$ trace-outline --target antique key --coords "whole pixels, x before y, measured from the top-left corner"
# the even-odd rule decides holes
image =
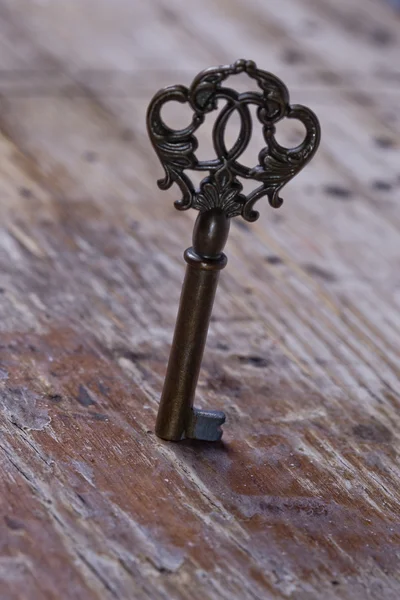
[[[228,235],[231,218],[241,216],[251,223],[260,216],[253,206],[262,197],[266,195],[271,206],[278,209],[283,201],[279,195],[280,189],[309,162],[317,150],[320,139],[320,126],[315,114],[303,105],[289,105],[289,93],[283,82],[271,73],[258,69],[254,62],[241,59],[232,65],[208,68],[196,76],[189,88],[180,85],[170,86],[156,93],[149,106],[147,114],[147,126],[150,139],[165,171],[165,177],[158,181],[159,188],[166,191],[174,182],[179,186],[182,196],[174,205],[179,210],[194,208],[199,211],[193,233],[193,245],[185,251],[184,256],[187,266],[170,356],[156,423],[156,433],[160,438],[177,441],[186,438],[210,441],[220,441],[225,415],[220,411],[193,408],[193,403],[220,271],[227,265],[227,259],[223,251]],[[226,101],[213,125],[212,140],[217,158],[201,161],[195,155],[199,143],[194,134],[204,121],[207,114],[218,109],[218,100]],[[306,134],[301,144],[291,150],[282,146],[275,139],[275,124],[284,118],[300,120],[306,128]],[[257,118],[261,124],[266,146],[259,152],[257,165],[249,167],[239,162],[239,158],[248,146],[252,132],[252,120],[249,108],[251,104],[257,106]],[[187,103],[193,111],[192,121],[186,128],[178,130],[171,129],[162,121],[161,110],[168,101]],[[228,77],[244,72],[257,83],[260,91],[240,93],[224,85]],[[229,118],[236,111],[240,118],[240,133],[232,148],[228,150],[225,144],[225,131]],[[209,172],[196,189],[184,169]],[[239,178],[255,180],[259,185],[246,196],[244,192]]]

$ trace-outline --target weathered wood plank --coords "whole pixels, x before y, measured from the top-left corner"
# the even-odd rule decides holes
[[[397,599],[399,595],[398,386],[400,337],[398,282],[398,120],[387,115],[394,105],[390,94],[376,95],[384,46],[377,48],[377,29],[388,31],[385,56],[394,58],[400,47],[390,9],[355,0],[350,3],[306,0],[267,2],[138,3],[93,1],[37,3],[1,1],[1,69],[40,73],[49,86],[47,93],[7,88],[1,103],[0,362],[3,541],[0,557],[3,598],[194,598]],[[319,156],[285,193],[286,203],[278,214],[264,206],[259,223],[234,225],[228,245],[229,265],[222,278],[198,392],[198,404],[223,409],[228,413],[223,445],[166,444],[156,439],[153,430],[183,273],[182,251],[188,243],[194,215],[173,213],[174,192],[160,194],[154,184],[160,168],[145,136],[144,113],[148,100],[159,85],[189,81],[205,65],[231,61],[243,54],[287,80],[295,101],[311,104],[321,118],[324,136]],[[205,152],[209,127],[207,123],[200,141]],[[349,18],[359,11],[359,27]],[[259,138],[249,151],[255,155]]]

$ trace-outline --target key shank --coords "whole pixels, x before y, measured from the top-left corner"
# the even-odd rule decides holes
[[[184,256],[187,265],[167,371],[156,423],[156,434],[163,439],[176,441],[187,438],[215,441],[222,437],[220,426],[225,420],[225,414],[220,411],[202,410],[193,408],[195,393],[206,341],[208,329],[220,272],[227,265],[227,258],[223,251],[229,232],[230,220],[221,209],[215,208],[198,214],[193,233],[193,246],[185,251]]]

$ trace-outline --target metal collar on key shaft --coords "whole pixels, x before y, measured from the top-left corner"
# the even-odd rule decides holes
[[[193,234],[193,246],[183,254],[187,265],[173,341],[155,431],[160,438],[177,441],[186,438],[216,441],[222,437],[221,425],[225,420],[224,412],[192,408],[220,271],[228,261],[223,251],[229,232],[230,219],[239,215],[248,221],[255,221],[260,214],[253,207],[261,197],[267,196],[272,207],[279,208],[283,201],[279,195],[280,189],[311,160],[319,145],[320,129],[318,120],[312,110],[300,105],[290,105],[288,90],[282,81],[272,74],[257,68],[253,61],[238,60],[233,65],[214,67],[202,71],[194,80],[190,88],[177,85],[160,90],[151,101],[147,115],[147,125],[150,139],[165,170],[165,177],[158,181],[159,188],[165,190],[177,183],[183,196],[174,203],[178,210],[194,208],[199,211]],[[195,154],[199,144],[194,134],[204,121],[208,113],[218,109],[218,100],[226,101],[216,119],[212,134],[213,144],[217,158],[205,161],[198,160]],[[302,122],[306,130],[303,142],[295,148],[289,149],[282,146],[275,140],[275,125],[284,118],[295,119]],[[248,167],[238,161],[250,142],[252,131],[252,119],[249,108],[250,104],[257,105],[257,118],[261,124],[266,146],[259,152],[257,165]],[[187,103],[193,111],[192,123],[184,129],[174,131],[162,121],[161,110],[168,101]],[[260,91],[239,93],[223,84],[227,78],[243,72],[257,82]],[[230,117],[236,111],[240,118],[239,136],[230,150],[225,144],[225,129]],[[186,169],[209,172],[197,190],[186,173]],[[240,178],[254,180],[258,185],[246,196]]]

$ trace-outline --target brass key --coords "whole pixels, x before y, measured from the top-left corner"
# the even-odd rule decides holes
[[[165,170],[165,177],[158,182],[159,189],[166,190],[176,182],[183,196],[174,203],[178,210],[194,208],[199,211],[193,233],[193,245],[185,251],[184,256],[187,266],[169,361],[156,423],[156,433],[160,438],[177,441],[186,438],[210,441],[220,441],[225,415],[221,411],[195,409],[193,403],[220,271],[226,266],[227,260],[223,250],[228,237],[231,218],[241,216],[251,223],[260,215],[253,207],[261,197],[267,196],[271,206],[278,209],[283,201],[279,195],[280,189],[309,162],[317,150],[320,139],[319,121],[311,110],[301,105],[290,105],[288,90],[282,81],[272,74],[257,68],[253,61],[239,60],[232,65],[208,68],[196,76],[189,88],[179,85],[168,87],[155,94],[149,106],[147,116],[148,133],[155,150]],[[218,109],[219,99],[226,101],[214,124],[212,138],[217,158],[204,161],[198,160],[195,153],[199,144],[194,134],[204,121],[208,113]],[[245,166],[238,160],[249,144],[252,132],[252,120],[249,108],[251,104],[257,106],[257,117],[261,124],[266,145],[258,154],[258,164],[252,167]],[[305,138],[297,147],[289,149],[282,146],[275,140],[275,125],[284,118],[296,119],[302,122],[306,130]],[[175,130],[167,126],[161,118],[161,110],[168,101],[188,103],[193,112],[192,122],[185,129]],[[256,81],[260,91],[240,93],[224,85],[227,78],[243,72]],[[236,110],[241,122],[238,138],[230,150],[225,144],[225,131],[229,118]],[[208,171],[197,190],[184,170]],[[260,184],[246,196],[239,178],[254,180]]]

